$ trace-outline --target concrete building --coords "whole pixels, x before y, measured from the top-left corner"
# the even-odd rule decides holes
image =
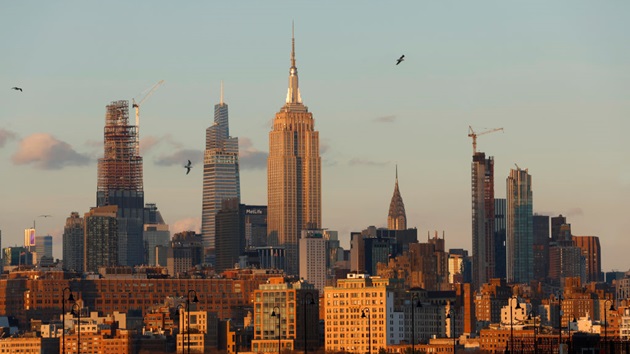
[[[119,218],[117,218],[118,208],[116,204],[107,206],[91,208],[89,212],[84,215],[85,224],[84,241],[84,264],[83,268],[85,272],[98,272],[99,267],[117,266],[119,263],[118,251],[119,252],[118,238],[120,229],[118,225]]]
[[[581,251],[585,261],[586,282],[600,282],[604,281],[601,266],[601,248],[598,236],[572,236],[574,243]]]
[[[305,350],[305,343],[309,350],[314,352],[318,349],[319,337],[319,297],[318,292],[309,282],[301,281],[290,283],[285,282],[284,278],[270,278],[267,284],[261,284],[258,290],[254,291],[253,297],[254,309],[254,335],[251,347],[251,351],[256,353],[267,352],[275,353],[284,350]]]
[[[188,311],[184,308],[180,308],[179,317],[179,324],[180,332],[177,336],[177,353],[205,353],[205,337],[208,331],[208,319],[207,312],[192,310]],[[191,303],[190,306],[194,306],[196,304]]]
[[[254,249],[258,247],[264,247],[268,246],[267,241],[267,206],[255,205],[244,205],[245,209],[245,249],[248,250]]]
[[[298,238],[303,229],[321,229],[321,160],[319,152],[319,132],[315,130],[313,115],[303,103],[299,89],[295,53],[295,41],[293,36],[292,41],[291,62],[288,92],[285,104],[275,116],[272,130],[269,135],[268,178],[268,244],[286,248],[286,265],[285,272],[289,275],[297,275],[299,270],[298,249]]]
[[[315,288],[321,293],[326,285],[327,275],[327,253],[326,240],[323,236],[324,230],[302,230],[301,236],[299,242],[299,263],[300,261],[299,273],[300,279],[303,279],[314,285]]]
[[[201,236],[192,231],[188,231],[175,234],[171,242],[171,246],[167,250],[167,267],[168,271],[171,276],[177,276],[180,274],[186,273],[196,266],[203,262],[203,253],[204,251]]]
[[[325,350],[333,352],[366,353],[378,353],[381,348],[385,349],[389,345],[399,344],[405,337],[405,314],[402,309],[395,311],[394,303],[395,297],[393,288],[389,287],[389,279],[373,278],[366,274],[350,273],[347,279],[339,279],[336,287],[326,287],[324,292],[325,324]]]
[[[471,169],[472,213],[472,238],[473,282],[474,288],[478,289],[490,279],[494,277],[495,263],[494,206],[494,162],[493,157],[486,158],[484,152],[474,152]]]
[[[568,277],[579,277],[584,283],[586,279],[585,266],[585,259],[582,254],[582,250],[576,246],[571,233],[571,224],[562,224],[559,229],[556,241],[551,243],[549,253],[549,279],[556,284],[561,284],[563,280]]]
[[[240,175],[239,158],[238,137],[230,137],[228,113],[228,105],[224,102],[223,93],[223,85],[221,82],[221,93],[220,102],[214,106],[214,123],[206,129],[206,140],[203,165],[203,188],[201,233],[206,256],[211,264],[216,251],[215,238],[215,229],[216,215],[222,207],[222,200],[229,198],[236,198],[240,201]]]
[[[84,220],[80,217],[78,212],[72,212],[70,216],[66,220],[64,231],[62,238],[63,246],[63,268],[67,270],[71,270],[79,272],[83,272],[84,268]]]
[[[523,170],[517,166],[517,169],[511,169],[510,174],[507,179],[507,202],[506,255],[506,273],[508,282],[521,283],[529,283],[533,278],[533,268],[534,264],[533,251],[533,204],[532,181],[527,169]]]

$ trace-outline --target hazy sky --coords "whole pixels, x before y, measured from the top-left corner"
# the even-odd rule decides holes
[[[110,101],[134,98],[160,80],[166,81],[142,106],[140,130],[144,170],[145,202],[155,202],[173,232],[200,228],[202,171],[200,157],[223,79],[230,116],[230,134],[240,139],[242,203],[266,205],[266,160],[270,122],[285,101],[288,79],[292,19],[295,23],[297,64],[303,101],[314,115],[322,150],[323,227],[338,231],[347,248],[350,233],[372,225],[384,227],[393,190],[396,163],[409,226],[418,228],[421,241],[431,230],[445,231],[447,248],[471,248],[471,208],[470,175],[472,144],[467,134],[469,125],[479,132],[502,126],[505,131],[479,136],[477,149],[495,157],[496,197],[505,197],[505,180],[514,164],[528,169],[533,179],[534,211],[540,214],[567,216],[574,235],[599,235],[604,269],[629,270],[628,253],[630,246],[630,122],[630,2],[621,1],[464,1],[291,1],[54,1],[2,1],[0,5],[0,219],[3,247],[23,244],[23,229],[37,222],[38,234],[51,233],[55,239],[55,256],[60,258],[63,224],[72,211],[87,212],[96,202],[97,158],[102,157],[105,107]],[[182,166],[188,158],[196,164],[188,176]],[[407,60],[395,67],[394,62],[403,53]]]

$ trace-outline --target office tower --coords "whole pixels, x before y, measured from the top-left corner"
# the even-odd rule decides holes
[[[80,217],[78,212],[72,212],[70,216],[66,220],[63,236],[63,269],[72,271],[83,272],[84,260],[84,219]]]
[[[468,254],[468,251],[463,249],[449,249],[448,253],[449,257],[448,265],[449,283],[471,283],[471,260]]]
[[[562,225],[567,224],[567,222],[566,217],[560,215],[555,217],[551,217],[551,241],[554,242],[557,240],[560,233],[560,229]]]
[[[267,246],[267,206],[245,205],[245,249],[248,250]]]
[[[288,91],[285,105],[276,114],[269,137],[268,176],[268,244],[282,246],[286,249],[287,262],[285,272],[293,276],[298,273],[298,238],[302,229],[321,229],[321,161],[319,153],[319,133],[314,130],[313,115],[303,103],[299,89],[295,53],[295,41],[293,35],[292,40],[291,62]]]
[[[599,239],[597,236],[573,236],[573,239],[577,247],[579,247],[586,262],[586,282],[598,282],[603,281],[603,275],[601,269],[601,249]]]
[[[97,207],[113,205],[117,206],[118,229],[116,242],[112,240],[111,244],[117,243],[118,261],[114,265],[138,265],[144,263],[143,228],[144,196],[143,185],[143,159],[139,154],[138,127],[129,123],[129,102],[125,100],[111,102],[106,108],[104,135],[104,155],[98,161]]]
[[[244,253],[245,247],[245,234],[244,215],[245,209],[240,207],[238,198],[229,198],[223,200],[221,209],[216,214],[215,228],[216,232],[215,242],[217,251],[216,256],[215,268],[218,273],[228,269],[233,269],[239,261],[239,256]]]
[[[223,84],[221,84],[221,91],[220,102],[214,106],[214,123],[206,129],[206,144],[204,152],[202,215],[201,233],[206,256],[208,261],[212,263],[216,251],[215,238],[215,216],[221,208],[223,200],[229,198],[240,198],[240,186],[238,138],[229,136],[228,106],[223,100]]]
[[[495,263],[495,250],[494,219],[495,215],[494,206],[494,162],[493,157],[486,158],[484,152],[474,152],[471,168],[472,210],[472,235],[473,281],[474,289],[477,290],[490,279],[494,277]]]
[[[387,222],[388,224],[388,229],[393,230],[403,230],[407,229],[406,215],[403,200],[399,190],[398,182],[398,178],[397,167],[396,168],[396,175],[394,192],[391,200],[389,210]]]
[[[511,169],[510,174],[507,179],[507,198],[506,259],[507,281],[513,283],[527,283],[533,279],[533,206],[532,181],[527,169],[523,170],[517,167],[517,169]]]
[[[550,232],[549,216],[541,215],[533,215],[533,230],[534,238],[533,243],[534,251],[533,249],[534,265],[534,279],[542,281],[548,276],[549,268],[549,251],[550,239],[549,230]]]
[[[35,250],[37,257],[36,262],[41,265],[51,265],[53,262],[53,237],[50,235],[45,235],[43,236],[36,236],[36,241]]]
[[[89,212],[84,215],[85,228],[84,239],[84,264],[83,268],[85,272],[98,272],[100,267],[108,267],[118,265],[118,229],[118,207],[114,205],[91,208]]]
[[[327,277],[327,253],[326,240],[323,236],[324,230],[302,230],[301,236],[299,242],[299,277],[306,280],[313,285],[319,291],[323,292],[325,286]]]
[[[261,353],[265,352],[276,353],[287,351],[317,351],[319,340],[319,293],[309,282],[302,280],[294,282],[287,282],[281,277],[268,278],[267,283],[259,285],[258,289],[253,291],[251,298],[253,303],[254,313],[254,334],[251,347],[251,351],[255,353]],[[306,341],[307,349],[303,346]]]
[[[495,278],[506,279],[506,198],[496,198],[494,203],[495,207],[494,229],[495,261]]]

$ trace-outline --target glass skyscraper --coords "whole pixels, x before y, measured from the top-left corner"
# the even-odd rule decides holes
[[[215,253],[215,218],[222,205],[222,201],[228,198],[236,198],[240,200],[240,184],[238,138],[229,136],[228,106],[223,99],[223,84],[221,84],[221,96],[220,103],[214,106],[214,124],[206,129],[206,146],[204,154],[203,196],[202,205],[202,220],[201,231],[206,260],[213,262]]]
[[[507,180],[507,219],[506,242],[506,255],[507,281],[515,283],[527,283],[533,279],[534,264],[533,243],[534,239],[533,224],[533,196],[531,187],[532,183],[531,175],[529,175],[527,169],[523,170],[517,167],[517,169],[512,169]]]
[[[475,152],[472,163],[471,173],[472,213],[473,279],[474,289],[480,289],[483,284],[494,278],[495,262],[495,250],[494,219],[495,215],[494,204],[494,162],[493,157],[486,158],[484,152]]]

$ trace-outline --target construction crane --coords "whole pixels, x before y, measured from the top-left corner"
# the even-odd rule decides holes
[[[476,133],[470,125],[469,128],[468,137],[472,137],[473,153],[473,155],[476,154],[476,139],[478,136],[498,131],[503,131],[503,128],[497,128],[484,131],[480,133]]]
[[[132,98],[132,106],[135,110],[135,123],[137,131],[136,134],[136,154],[140,155],[139,154],[139,115],[140,105],[148,98],[152,95],[152,93],[164,83],[164,80],[161,80],[150,88],[144,91],[138,95],[139,100],[137,103],[135,98]]]

